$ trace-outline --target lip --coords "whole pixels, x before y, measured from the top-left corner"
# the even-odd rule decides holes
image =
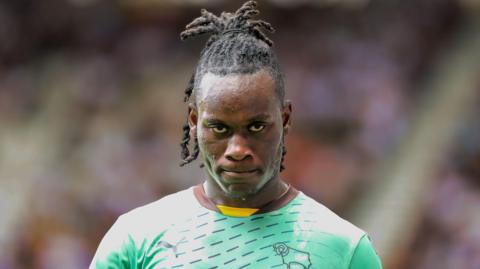
[[[246,178],[254,176],[258,173],[258,170],[256,169],[253,170],[241,171],[223,170],[222,172],[224,175],[225,176],[232,178]]]

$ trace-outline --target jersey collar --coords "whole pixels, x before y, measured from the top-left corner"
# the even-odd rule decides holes
[[[290,184],[288,190],[284,194],[277,198],[267,203],[263,206],[259,208],[245,208],[231,207],[223,205],[218,205],[214,203],[211,199],[207,197],[204,189],[203,184],[199,184],[193,187],[194,194],[197,200],[202,206],[206,208],[220,213],[224,215],[236,217],[246,217],[257,214],[265,213],[277,210],[281,208],[287,204],[297,196],[299,192],[292,186]]]

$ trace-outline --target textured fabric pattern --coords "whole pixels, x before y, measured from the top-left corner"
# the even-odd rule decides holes
[[[339,269],[350,268],[351,260],[362,238],[367,238],[364,232],[336,215],[325,207],[302,193],[281,209],[266,213],[241,218],[226,216],[202,207],[194,197],[192,188],[166,197],[158,201],[130,212],[120,217],[101,242],[90,268],[183,268],[278,268]],[[361,257],[355,257],[364,263],[377,258],[368,238],[362,245]],[[371,267],[367,269],[376,269],[381,267]]]

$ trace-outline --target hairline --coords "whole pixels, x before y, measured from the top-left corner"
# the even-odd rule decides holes
[[[252,66],[244,65],[242,66],[238,66],[231,68],[208,68],[201,71],[195,72],[194,88],[192,93],[193,97],[193,104],[196,108],[197,100],[197,93],[200,89],[200,85],[203,78],[206,74],[211,73],[218,76],[223,77],[230,75],[251,75],[255,74],[264,70],[268,73],[273,81],[275,86],[274,90],[277,98],[282,108],[283,108],[285,100],[285,93],[283,77],[282,73],[276,74],[276,73],[280,72],[279,70],[275,71],[272,67],[266,66]]]

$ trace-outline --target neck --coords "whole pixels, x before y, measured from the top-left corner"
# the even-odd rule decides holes
[[[233,207],[256,208],[260,208],[264,205],[280,197],[285,194],[289,187],[287,183],[286,183],[277,176],[268,181],[258,192],[244,196],[240,197],[233,197],[224,192],[213,179],[209,178],[204,182],[204,188],[206,196],[214,203],[218,205],[224,205]]]

